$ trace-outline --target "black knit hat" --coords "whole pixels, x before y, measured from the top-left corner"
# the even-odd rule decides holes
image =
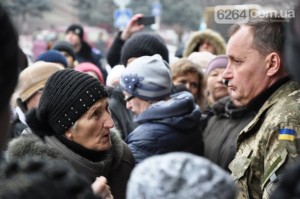
[[[76,60],[75,55],[75,53],[73,47],[69,42],[64,41],[60,40],[62,41],[58,41],[53,44],[52,49],[59,51],[63,51],[68,53],[71,57],[72,56],[73,59]]]
[[[163,40],[159,35],[152,33],[136,33],[136,34],[126,41],[122,49],[121,54],[121,63],[126,66],[129,59],[134,57],[137,58],[143,56],[151,56],[155,54],[159,54],[166,62],[169,62],[169,53],[167,48]]]
[[[0,89],[1,93],[0,102],[0,114],[4,108],[7,108],[12,94],[14,90],[17,83],[18,75],[18,39],[17,34],[12,24],[6,11],[5,11],[0,4],[0,23],[1,27],[0,36],[0,55],[1,53],[0,62]]]
[[[71,25],[67,28],[66,33],[70,32],[70,31],[74,33],[79,36],[82,41],[83,39],[84,30],[82,26],[78,24],[73,24]]]
[[[98,100],[104,97],[108,97],[108,93],[98,80],[90,75],[70,69],[64,69],[53,74],[47,81],[42,94],[38,108],[31,110],[26,116],[26,121],[28,125],[33,131],[35,133],[42,137],[46,135],[58,135],[63,134]]]

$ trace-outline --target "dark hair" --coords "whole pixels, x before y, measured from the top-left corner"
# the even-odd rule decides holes
[[[283,17],[273,16],[267,16],[264,18],[259,19],[255,18],[256,19],[250,19],[248,23],[242,24],[234,24],[229,30],[229,36],[231,36],[235,34],[242,26],[250,26],[251,30],[252,30],[254,43],[253,42],[253,47],[257,50],[263,55],[265,55],[272,52],[277,52],[280,56],[281,54],[283,49],[284,39],[284,25],[286,21]]]
[[[64,162],[56,160],[52,160],[24,159],[23,160],[13,161],[2,165],[0,179],[0,198],[29,199],[49,199],[56,198],[54,199],[77,198],[92,198],[90,199],[99,198],[93,192],[89,183],[80,175],[76,173],[71,166]]]

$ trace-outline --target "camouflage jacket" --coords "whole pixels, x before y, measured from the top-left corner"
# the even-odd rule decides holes
[[[274,189],[285,169],[297,159],[300,152],[300,85],[294,81],[288,81],[276,90],[263,105],[255,117],[240,133],[237,140],[237,153],[234,159],[229,166],[233,177],[240,190],[238,198],[252,199],[269,198],[270,194]]]

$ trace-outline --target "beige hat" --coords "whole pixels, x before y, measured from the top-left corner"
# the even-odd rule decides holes
[[[201,67],[200,70],[200,71],[205,73],[206,71],[206,69],[210,61],[216,57],[217,56],[209,52],[205,51],[201,52],[195,52],[191,53],[188,57],[188,59],[197,64]]]
[[[19,98],[23,102],[24,102],[29,99],[32,95],[44,87],[45,84],[49,77],[54,73],[65,68],[61,66],[61,65],[53,63],[40,61],[35,63],[34,63],[26,68],[22,71],[21,72],[19,76],[18,84],[12,99],[12,104],[15,105],[17,99]]]

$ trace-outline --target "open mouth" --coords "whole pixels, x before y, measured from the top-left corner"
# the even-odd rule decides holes
[[[101,138],[101,143],[105,143],[109,141],[110,141],[110,134],[109,133],[105,135]]]

